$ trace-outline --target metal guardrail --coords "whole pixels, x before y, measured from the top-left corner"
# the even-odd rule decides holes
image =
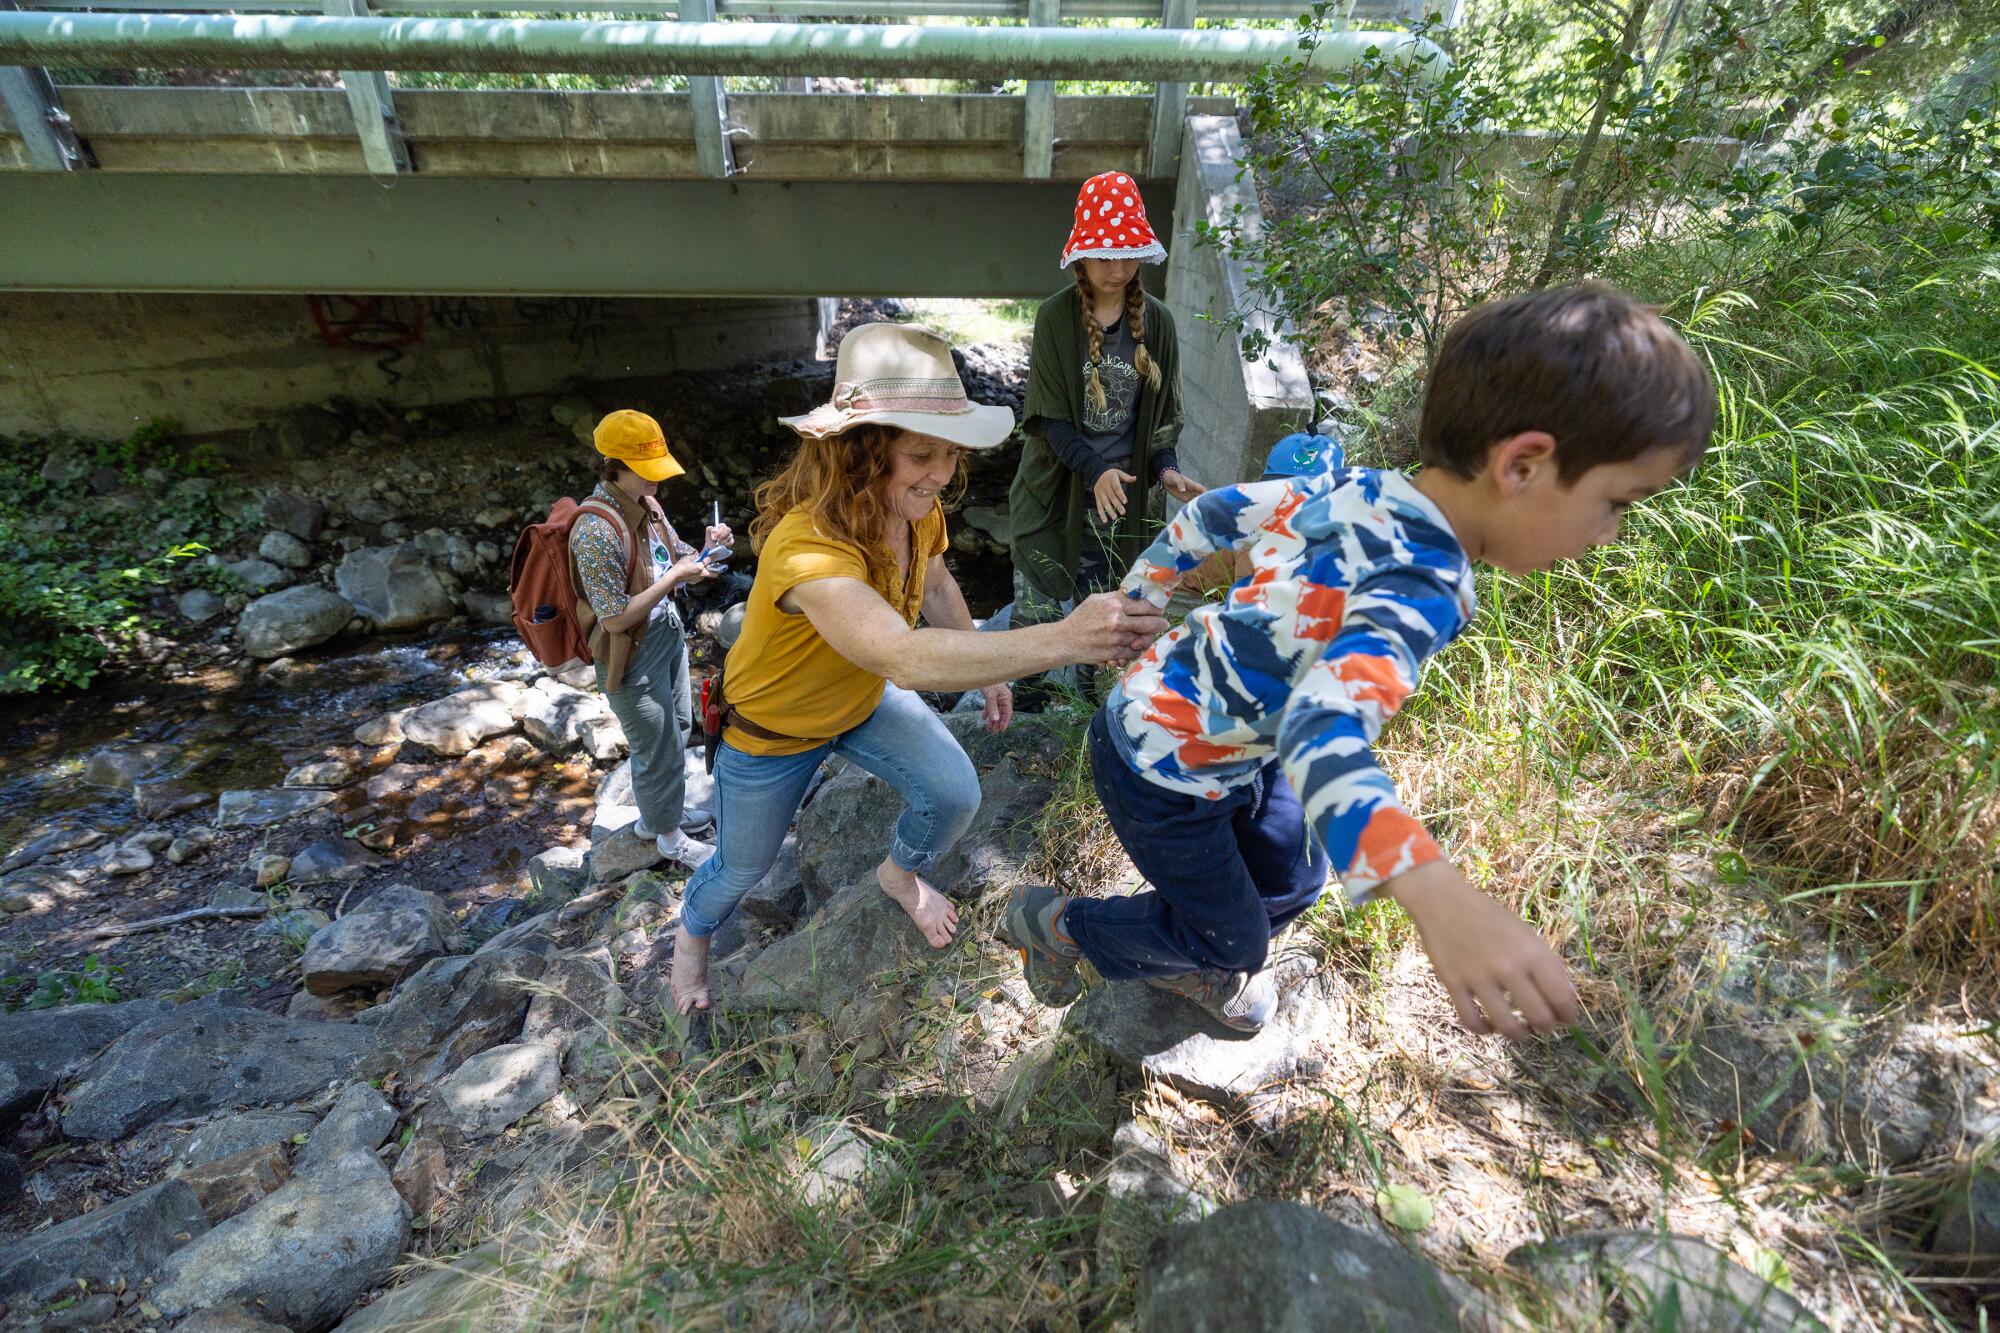
[[[1197,18],[1236,20],[1296,18],[1304,0],[1076,0],[776,0],[294,0],[249,0],[239,13],[206,13],[203,0],[43,0],[35,12],[15,0],[0,0],[0,103],[9,107],[36,168],[75,171],[95,165],[87,144],[78,140],[42,67],[54,62],[104,67],[340,69],[369,172],[387,176],[414,170],[384,70],[687,74],[697,152],[703,173],[722,178],[733,173],[724,75],[1027,78],[1022,151],[1024,176],[1046,179],[1052,170],[1055,79],[1151,80],[1155,82],[1146,174],[1165,178],[1176,170],[1189,79],[1236,81],[1299,52],[1291,31],[1196,26]],[[1405,59],[1443,60],[1436,46],[1405,34],[1347,32],[1323,39],[1309,58],[1327,70],[1344,67],[1370,47],[1399,47]],[[819,17],[858,11],[870,17],[965,17],[1027,20],[1026,26],[726,22],[726,18]],[[443,14],[526,12],[673,14],[681,22],[447,17]],[[1158,18],[1158,28],[1063,28],[1063,18]],[[1365,0],[1368,14],[1402,11],[1425,0]]]

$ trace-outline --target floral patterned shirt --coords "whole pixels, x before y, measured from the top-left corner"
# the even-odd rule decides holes
[[[626,579],[627,554],[613,525],[597,514],[586,513],[573,524],[569,541],[584,594],[600,621],[623,613],[630,601]],[[670,522],[662,529],[656,524],[647,535],[640,555],[647,582],[657,579],[662,571],[679,560],[699,553],[679,538]],[[617,509],[618,503],[601,482],[589,497]],[[670,599],[663,598],[653,613],[656,618],[670,609]]]

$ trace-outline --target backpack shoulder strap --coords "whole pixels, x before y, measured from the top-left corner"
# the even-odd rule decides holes
[[[598,516],[609,522],[626,552],[626,578],[628,587],[638,564],[639,546],[622,514],[599,500],[588,498],[578,504],[576,517],[572,519],[572,524],[586,513]]]

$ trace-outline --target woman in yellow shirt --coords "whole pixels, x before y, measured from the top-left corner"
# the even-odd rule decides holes
[[[1014,429],[1011,410],[969,402],[943,336],[921,326],[879,324],[856,327],[840,344],[832,400],[805,416],[783,420],[800,435],[799,450],[781,475],[759,487],[752,539],[760,560],[740,634],[725,662],[726,726],[716,766],[718,850],[687,883],[671,979],[678,1011],[707,1007],[708,940],[770,867],[817,768],[836,753],[891,783],[908,802],[876,878],[935,948],[949,945],[958,922],[952,905],[921,877],[964,832],[976,812],[980,793],[972,765],[951,734],[913,691],[983,690],[987,727],[1003,731],[1013,716],[1007,680],[1073,663],[1127,660],[1166,629],[1151,607],[1110,593],[1088,599],[1063,621],[1001,633],[979,634],[942,554],[948,545],[941,496],[961,478],[964,451],[999,446]]]

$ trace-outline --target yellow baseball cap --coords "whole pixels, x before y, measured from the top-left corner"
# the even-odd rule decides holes
[[[593,432],[594,445],[599,454],[622,462],[644,480],[658,483],[683,474],[684,470],[670,454],[658,423],[649,415],[631,409],[621,409],[610,413],[602,419]]]

